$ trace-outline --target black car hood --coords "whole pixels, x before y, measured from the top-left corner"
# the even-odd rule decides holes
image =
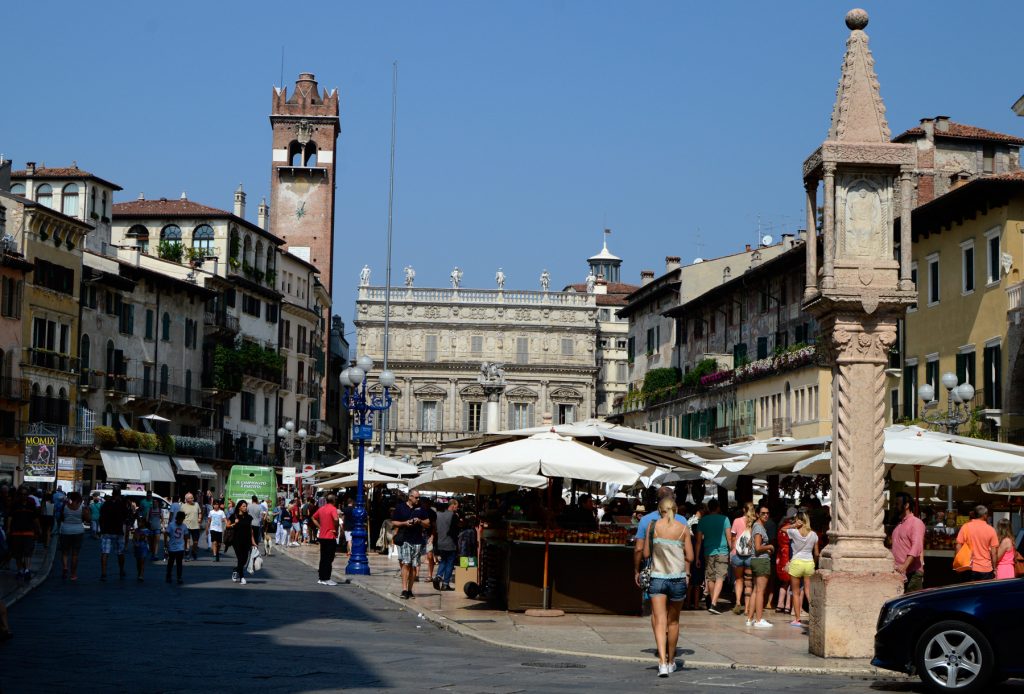
[[[886,603],[885,607],[894,607],[911,602],[921,604],[925,604],[933,602],[945,602],[962,598],[998,594],[1010,588],[1018,588],[1020,579],[1010,580],[985,580],[965,583],[947,587],[932,588],[914,592],[891,600]]]

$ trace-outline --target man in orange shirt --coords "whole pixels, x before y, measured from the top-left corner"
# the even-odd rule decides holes
[[[969,545],[971,552],[971,580],[985,580],[994,578],[994,566],[996,562],[996,550],[999,544],[996,532],[988,522],[988,509],[983,505],[978,505],[975,509],[975,519],[968,522],[960,530],[956,539],[958,552],[964,544]]]

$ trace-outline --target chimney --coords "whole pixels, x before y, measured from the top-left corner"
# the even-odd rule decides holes
[[[236,216],[244,219],[245,215],[245,204],[246,196],[243,190],[242,182],[240,183],[234,194],[234,201],[233,214]]]
[[[782,233],[781,235],[782,245],[782,249],[787,250],[794,248],[794,234],[790,233]]]
[[[665,260],[666,272],[670,272],[680,267],[680,256],[666,256]]]
[[[257,225],[266,232],[267,230],[267,224],[269,217],[269,208],[264,197],[262,198],[257,210]]]
[[[187,200],[187,196],[185,191],[182,191],[180,198],[181,201],[185,201]]]
[[[142,192],[140,192],[136,200],[143,201],[145,200],[144,193]]]
[[[645,285],[653,281],[655,274],[653,270],[641,270],[641,286]]]
[[[930,141],[934,139],[934,123],[933,119],[929,118],[921,118],[920,121],[920,126],[923,130],[925,132],[926,138]]]
[[[807,238],[807,230],[803,229],[801,229],[797,231],[797,236],[799,240],[806,242]]]
[[[10,192],[10,183],[12,164],[11,160],[7,160],[0,156],[0,191]]]
[[[33,176],[35,172],[36,162],[26,162],[26,171],[28,176]]]
[[[745,244],[745,252],[749,252],[751,251],[751,247],[750,244]]]
[[[948,116],[936,116],[934,125],[935,131],[943,133],[949,133],[949,125],[950,121]]]

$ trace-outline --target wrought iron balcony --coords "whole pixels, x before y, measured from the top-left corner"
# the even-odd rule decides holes
[[[25,360],[21,363],[24,365],[45,368],[70,373],[78,371],[79,360],[66,354],[62,354],[45,349],[29,347],[25,349]]]

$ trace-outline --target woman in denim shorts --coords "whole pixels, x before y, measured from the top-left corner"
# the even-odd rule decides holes
[[[687,590],[687,577],[693,557],[692,541],[688,526],[675,520],[676,508],[674,497],[666,497],[658,504],[660,519],[649,525],[643,556],[650,561],[651,583],[648,591],[652,608],[652,622],[659,655],[658,677],[666,677],[676,669],[675,655],[679,634],[679,615]]]

